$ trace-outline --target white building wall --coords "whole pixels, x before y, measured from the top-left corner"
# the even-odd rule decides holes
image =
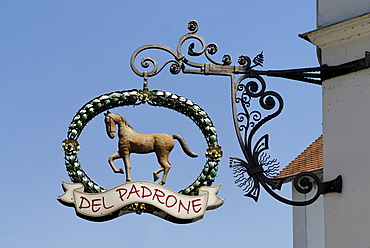
[[[342,194],[333,193],[324,195],[324,212],[325,248],[370,248],[370,111],[370,68],[339,77],[324,81],[322,86],[323,92],[323,147],[324,181],[329,181],[342,174],[343,180]],[[318,27],[324,27],[304,35],[321,50],[321,58],[322,64],[337,65],[365,57],[365,51],[370,51],[370,0],[318,0]]]
[[[369,178],[370,172],[370,70],[359,71],[339,78],[330,80],[323,85],[324,139],[324,180],[330,180],[339,175],[343,175],[343,192],[340,194],[329,194],[325,195],[325,227],[326,247],[343,247],[370,248],[370,182]]]
[[[324,215],[323,198],[321,195],[318,200],[314,203],[310,205],[303,207],[293,207],[293,248],[325,248],[324,233]],[[304,195],[299,193],[295,190],[293,185],[292,189],[293,195],[293,201],[303,201],[312,198],[317,189],[316,186],[311,194]]]
[[[324,180],[330,180],[342,174],[344,182],[342,194],[329,194],[325,196],[325,229],[326,247],[343,247],[370,248],[370,182],[369,178],[370,172],[370,69],[367,69],[323,82],[323,108]],[[326,47],[322,47],[322,63],[330,65],[336,65],[364,57],[365,51],[370,51],[370,35],[365,31],[353,34],[344,41],[335,43]],[[370,22],[365,22],[368,32],[370,32]]]
[[[343,21],[348,20],[353,18],[370,12],[370,0],[317,0],[317,27],[320,28],[324,27]]]

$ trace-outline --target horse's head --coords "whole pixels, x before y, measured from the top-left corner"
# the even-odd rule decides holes
[[[110,113],[112,112],[107,111],[107,113],[104,113],[105,117],[105,123],[107,135],[112,139],[116,136],[116,124],[120,125],[118,126],[121,127],[127,127],[132,129],[132,127],[130,126],[125,118],[119,114],[115,113]]]
[[[105,117],[105,123],[107,135],[112,139],[116,136],[116,121],[113,115],[117,115],[112,113],[111,114],[108,110],[107,113],[104,113]]]

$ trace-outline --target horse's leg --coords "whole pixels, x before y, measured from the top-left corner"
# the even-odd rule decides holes
[[[163,185],[166,183],[166,179],[169,171],[171,167],[170,165],[169,158],[168,160],[169,153],[168,153],[164,155],[162,154],[157,154],[159,164],[162,166],[159,170],[164,171],[160,184]]]
[[[166,183],[167,176],[169,171],[171,167],[171,164],[169,160],[169,155],[172,150],[174,146],[174,141],[172,136],[167,134],[161,135],[156,137],[156,142],[154,145],[154,150],[156,154],[158,162],[161,166],[158,170],[153,173],[155,177],[158,176],[156,172],[163,172],[162,178],[160,184],[163,185]]]
[[[123,170],[122,168],[118,169],[115,166],[113,161],[119,158],[121,158],[121,157],[117,151],[116,153],[115,153],[109,157],[108,162],[110,165],[112,169],[115,173],[120,173],[124,174]]]
[[[161,167],[159,168],[155,171],[153,173],[154,182],[158,180],[159,178],[158,174],[163,171],[165,170],[163,169],[165,168]]]
[[[131,181],[131,177],[130,172],[131,168],[130,161],[130,153],[128,152],[123,152],[125,153],[120,154],[124,162],[126,171],[126,182],[127,182]]]

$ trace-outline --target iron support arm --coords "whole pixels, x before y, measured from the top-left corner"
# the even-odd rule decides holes
[[[303,68],[296,69],[278,70],[269,70],[265,71],[261,70],[253,70],[246,66],[240,66],[236,65],[232,66],[228,65],[211,64],[207,63],[203,64],[203,66],[200,71],[197,71],[185,69],[182,71],[185,73],[199,74],[210,75],[222,75],[241,74],[245,75],[249,77],[255,77],[256,75],[260,75],[272,77],[277,77],[299,81],[306,82],[314,84],[321,85],[323,81],[358,71],[370,68],[370,52],[366,50],[364,58],[356,60],[350,62],[335,66],[331,66],[323,65],[319,67]]]

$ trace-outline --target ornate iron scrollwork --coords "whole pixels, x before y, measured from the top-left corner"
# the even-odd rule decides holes
[[[218,52],[218,46],[214,43],[206,44],[205,40],[200,36],[195,33],[198,31],[198,23],[195,21],[190,21],[188,25],[189,33],[182,36],[178,42],[176,51],[166,46],[155,44],[144,45],[135,50],[132,55],[130,61],[130,66],[135,74],[141,77],[151,77],[156,75],[162,71],[167,65],[171,64],[169,71],[173,74],[177,74],[181,71],[184,73],[210,75],[219,75],[232,76],[235,74],[248,74],[252,71],[251,69],[257,66],[262,66],[264,58],[262,53],[258,54],[252,61],[249,57],[243,55],[239,57],[238,61],[240,65],[231,66],[232,59],[230,55],[223,55],[222,62],[218,62],[210,57]],[[155,58],[146,56],[141,59],[140,64],[141,68],[136,67],[135,61],[139,54],[148,50],[162,50],[173,56],[173,59],[168,60],[160,66]],[[209,63],[197,63],[189,60],[182,51],[183,44],[189,40],[193,40],[200,43],[200,49],[196,51],[194,42],[190,43],[187,49],[187,55],[192,57],[204,55]],[[146,70],[151,67],[150,71]]]
[[[280,201],[290,205],[301,206],[310,204],[317,200],[323,190],[321,181],[313,172],[305,172],[295,177],[294,186],[299,193],[306,194],[314,190],[313,184],[318,185],[316,192],[309,200],[298,202],[286,199],[275,193],[275,190],[280,190],[285,179],[275,179],[279,169],[279,163],[276,159],[272,159],[267,153],[269,146],[269,134],[258,136],[260,130],[263,125],[277,117],[282,112],[284,103],[282,97],[276,92],[266,90],[266,84],[263,78],[259,75],[249,76],[241,76],[236,82],[232,90],[232,102],[233,106],[234,122],[239,143],[246,161],[234,157],[230,158],[230,167],[234,169],[235,183],[245,191],[245,195],[257,201],[259,196],[261,186],[272,196]],[[238,111],[238,105],[240,110]]]
[[[269,149],[269,137],[267,133],[261,137],[253,144],[254,136],[259,129],[266,123],[279,115],[283,108],[283,100],[281,96],[275,92],[270,91],[266,91],[266,84],[262,77],[256,75],[254,79],[246,83],[242,82],[250,77],[240,77],[237,81],[232,90],[232,101],[234,121],[238,140],[246,161],[235,157],[230,158],[230,167],[234,168],[234,172],[236,179],[235,183],[240,187],[244,187],[245,195],[250,197],[257,201],[259,196],[261,179],[269,184],[275,189],[280,189],[282,184],[282,180],[274,180],[273,178],[277,173],[280,165],[276,159],[272,159],[265,151]],[[251,106],[255,106],[253,102],[258,104],[261,108],[250,111]],[[241,106],[241,111],[237,111],[237,105]]]
[[[278,116],[282,112],[284,103],[282,97],[276,92],[266,90],[266,84],[261,75],[287,78],[321,85],[321,78],[327,79],[328,66],[322,67],[275,71],[268,71],[254,70],[255,67],[263,66],[264,58],[262,52],[253,58],[243,55],[238,58],[239,65],[231,65],[233,59],[228,55],[224,55],[220,63],[210,57],[218,52],[218,46],[214,43],[207,44],[201,36],[197,35],[198,25],[197,21],[189,21],[188,26],[189,32],[181,37],[177,45],[177,51],[165,46],[152,44],[139,47],[131,56],[130,64],[133,71],[139,76],[144,77],[144,88],[147,88],[147,78],[154,76],[161,72],[167,65],[171,64],[169,71],[173,74],[177,74],[181,71],[185,73],[194,74],[231,76],[232,106],[234,124],[238,141],[244,156],[245,160],[233,157],[230,158],[230,167],[234,168],[235,183],[245,191],[245,195],[258,201],[261,186],[272,196],[278,200],[290,205],[301,206],[308,205],[316,201],[320,194],[331,192],[339,192],[341,188],[341,176],[331,182],[322,183],[318,176],[310,172],[301,173],[295,177],[293,184],[297,191],[303,194],[314,193],[311,199],[299,202],[293,201],[280,196],[274,191],[281,189],[284,179],[275,178],[279,169],[279,162],[268,155],[269,143],[269,134],[259,135],[261,127]],[[141,52],[152,49],[162,50],[170,54],[173,58],[165,62],[159,67],[157,60],[152,57],[143,57],[140,63],[141,71],[135,65],[135,60]],[[187,55],[192,57],[204,55],[209,63],[195,63],[186,58],[182,50],[184,43],[190,40],[194,40],[200,43],[200,49],[195,50],[195,43],[190,43],[187,50]],[[316,192],[312,192],[315,184],[317,185]],[[236,81],[235,78],[237,74],[242,74]],[[152,66],[150,71],[145,70]],[[320,74],[324,71],[325,75]]]

